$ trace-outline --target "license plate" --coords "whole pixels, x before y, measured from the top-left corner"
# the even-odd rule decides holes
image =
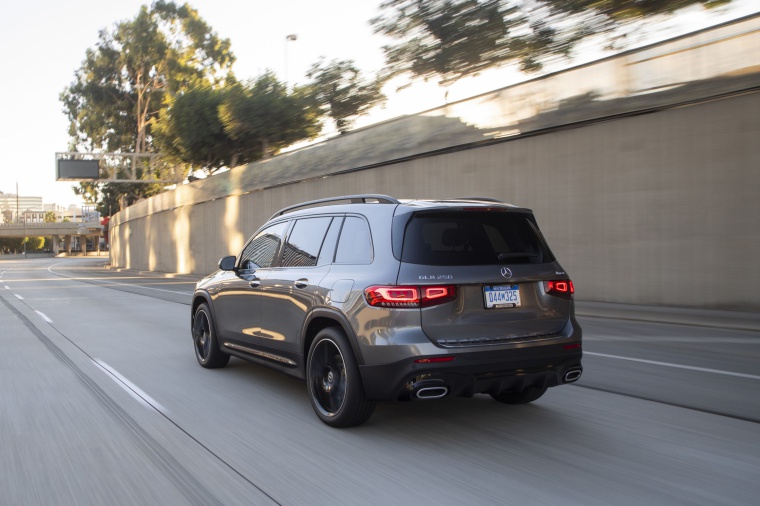
[[[520,307],[521,303],[520,299],[519,286],[517,285],[508,285],[504,286],[484,286],[484,296],[486,308],[509,308]]]

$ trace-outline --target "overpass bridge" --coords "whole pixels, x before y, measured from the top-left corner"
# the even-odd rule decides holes
[[[84,238],[82,245],[83,250],[86,254],[86,238],[101,238],[103,226],[95,223],[87,222],[53,222],[51,223],[22,223],[0,224],[0,238],[52,237],[53,251],[56,255],[63,249],[70,255],[72,244],[72,237]],[[100,240],[94,240],[96,252],[100,252]],[[63,248],[61,248],[61,238],[63,238]]]

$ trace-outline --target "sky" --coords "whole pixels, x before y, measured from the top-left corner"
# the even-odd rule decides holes
[[[68,151],[68,123],[58,96],[73,80],[75,70],[81,65],[86,50],[96,44],[99,31],[121,20],[133,19],[146,0],[41,0],[30,2],[4,0],[0,6],[0,43],[3,73],[0,79],[0,95],[3,99],[2,118],[0,122],[0,191],[16,194],[16,183],[21,196],[42,196],[44,202],[66,206],[81,202],[71,189],[73,182],[55,182],[55,152]],[[380,0],[193,0],[189,2],[221,37],[230,39],[236,59],[233,69],[239,79],[254,78],[268,69],[291,82],[304,82],[307,69],[321,58],[354,60],[363,72],[373,75],[383,66],[382,46],[390,41],[374,33],[368,21],[379,14]],[[384,90],[389,98],[386,106],[357,122],[358,126],[443,105],[445,93],[433,82],[418,84],[398,94],[392,84]],[[760,8],[758,0],[736,0],[729,7],[704,13],[700,8],[659,26],[656,33],[671,36],[757,12]],[[511,67],[460,82],[449,90],[449,102],[536,77],[522,75]],[[591,49],[583,50],[574,63],[605,56]],[[298,36],[294,42],[285,40],[290,33]]]

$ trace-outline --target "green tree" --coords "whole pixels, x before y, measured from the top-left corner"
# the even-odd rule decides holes
[[[349,130],[357,117],[365,114],[372,108],[383,103],[386,99],[381,90],[384,81],[378,80],[368,82],[362,79],[359,71],[352,60],[334,60],[328,63],[321,60],[311,67],[307,74],[308,78],[313,80],[309,91],[323,111],[333,119],[340,133],[344,133]]]
[[[622,23],[632,20],[636,20],[657,15],[672,14],[681,9],[695,5],[701,5],[707,8],[712,8],[730,3],[732,0],[538,0],[543,4],[549,6],[555,13],[574,14],[580,14],[589,13],[607,18],[616,23]]]
[[[70,149],[88,152],[153,152],[153,126],[162,111],[179,91],[204,83],[215,87],[231,76],[231,66],[234,61],[229,40],[220,38],[187,3],[181,6],[160,0],[150,6],[142,6],[135,19],[119,22],[113,28],[101,30],[96,47],[87,50],[83,63],[75,73],[75,79],[60,96],[69,121]],[[99,201],[103,196],[103,188],[113,186],[113,191],[126,205],[162,190],[155,185],[126,186],[122,183],[86,184],[80,186],[78,195]],[[137,167],[138,179],[148,178],[147,168]],[[152,174],[160,179],[163,174]]]
[[[241,83],[230,80],[225,87],[200,86],[178,93],[169,108],[163,111],[154,129],[156,144],[173,160],[210,173],[222,167],[233,167],[275,154],[285,146],[317,136],[319,129],[319,111],[304,88],[297,88],[290,92],[285,84],[277,80],[273,74],[269,72],[248,83]]]
[[[162,152],[173,160],[190,166],[191,172],[198,169],[203,169],[210,172],[220,167],[233,165],[233,154],[241,150],[225,131],[219,113],[219,109],[225,97],[225,89],[205,85],[181,92],[174,99],[170,108],[163,110],[154,130],[156,144]]]
[[[54,223],[57,221],[56,214],[54,211],[47,211],[44,216],[44,222],[47,223]]]
[[[24,238],[0,238],[0,250],[4,253],[17,253],[23,250]]]
[[[96,210],[104,216],[109,216],[117,212],[121,209],[134,203],[141,199],[155,195],[163,191],[163,186],[156,184],[130,183],[97,183],[83,182],[77,187],[73,187],[75,194],[81,196],[85,203],[95,205]]]
[[[544,61],[552,57],[569,55],[576,43],[587,36],[603,34],[613,36],[614,32],[630,22],[672,13],[681,8],[697,4],[709,7],[725,4],[732,0],[535,0],[528,2],[513,0],[388,0],[381,4],[381,15],[371,21],[375,31],[399,41],[383,47],[386,58],[386,74],[390,77],[405,74],[424,79],[438,78],[441,85],[447,85],[463,77],[475,75],[484,70],[518,61],[522,69],[528,71],[539,70]]]
[[[252,82],[235,84],[226,91],[224,99],[219,108],[220,117],[226,134],[241,147],[232,161],[231,165],[273,156],[283,148],[297,142],[315,137],[319,132],[319,110],[315,107],[306,87],[296,87],[290,93],[286,84],[277,80],[273,73],[267,72]]]
[[[45,244],[45,237],[25,237],[26,247],[26,251],[29,252],[39,251],[43,249]]]
[[[384,46],[387,76],[392,77],[406,73],[426,79],[433,77],[439,77],[441,84],[447,84],[467,75],[473,75],[485,69],[503,63],[509,54],[509,40],[505,36],[513,25],[523,22],[520,18],[515,19],[516,9],[505,2],[494,0],[479,2],[475,0],[389,0],[381,4],[383,14],[370,22],[377,32],[395,39],[400,43]]]

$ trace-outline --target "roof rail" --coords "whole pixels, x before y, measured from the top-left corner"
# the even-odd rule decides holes
[[[502,201],[497,199],[485,197],[456,197],[449,200],[475,201],[491,202],[498,203],[505,203]]]
[[[340,196],[310,201],[290,206],[282,209],[273,215],[270,220],[276,217],[297,209],[308,207],[331,202],[348,201],[347,203],[368,203],[368,200],[375,200],[379,203],[384,204],[400,204],[400,201],[390,196],[379,194],[361,194],[357,195]]]

